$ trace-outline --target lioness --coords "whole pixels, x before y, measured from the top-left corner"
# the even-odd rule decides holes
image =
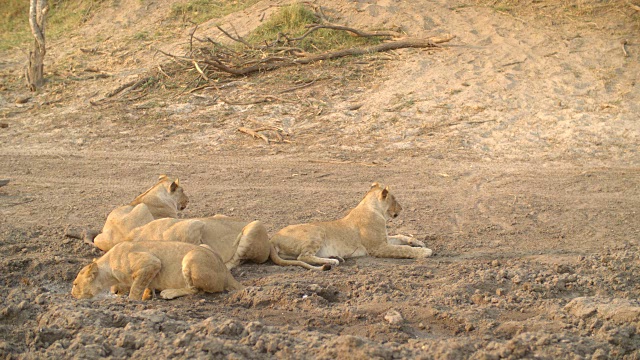
[[[94,245],[104,251],[108,251],[115,245],[125,240],[128,233],[135,228],[139,227],[159,218],[173,218],[177,217],[177,210],[183,210],[187,205],[189,200],[179,183],[179,179],[173,180],[169,178],[165,175],[161,175],[158,182],[152,187],[137,197],[128,205],[122,206],[112,211],[108,216],[102,231],[102,233],[98,234],[93,241]]]
[[[76,299],[91,298],[110,286],[116,285],[121,288],[130,288],[129,299],[142,301],[144,293],[146,300],[152,290],[161,290],[160,296],[165,299],[173,299],[181,296],[195,294],[200,290],[207,292],[217,292],[244,288],[241,284],[235,280],[218,255],[205,245],[199,246],[187,243],[173,242],[141,241],[137,242],[124,242],[116,245],[99,259],[84,267],[73,282],[72,294]]]
[[[184,220],[167,218],[155,220],[143,226],[133,229],[127,236],[127,240],[135,241],[140,239],[147,240],[176,241],[185,242],[193,244],[205,244],[216,250],[229,270],[246,261],[257,263],[263,263],[270,258],[275,263],[282,266],[300,266],[313,270],[326,270],[331,269],[328,265],[317,267],[301,261],[281,259],[270,244],[266,228],[260,221],[249,222],[221,215],[217,215],[210,217]]]
[[[385,222],[390,218],[398,216],[402,208],[388,188],[374,182],[362,201],[344,218],[334,221],[294,225],[283,228],[269,240],[282,258],[296,259],[311,264],[321,264],[338,265],[340,259],[370,255],[375,257],[398,258],[425,258],[433,253],[420,241],[404,235],[388,236]]]

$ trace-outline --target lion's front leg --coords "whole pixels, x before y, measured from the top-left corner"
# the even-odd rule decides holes
[[[388,243],[392,245],[401,245],[426,248],[426,245],[421,241],[409,236],[403,235],[396,235],[392,236],[388,236]]]
[[[128,256],[133,281],[129,295],[129,299],[134,300],[142,300],[146,289],[147,289],[152,281],[161,269],[161,261],[156,257],[148,253],[130,253]]]
[[[429,257],[433,253],[431,249],[420,247],[412,247],[401,245],[384,244],[369,252],[372,256],[376,257],[387,258],[404,258],[417,259]]]

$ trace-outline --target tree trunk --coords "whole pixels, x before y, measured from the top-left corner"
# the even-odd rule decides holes
[[[47,0],[31,0],[30,4],[29,21],[32,33],[35,39],[34,48],[29,54],[28,65],[27,64],[26,75],[27,85],[31,91],[35,91],[39,87],[43,85],[43,61],[46,53],[45,40],[45,32],[46,14],[48,10],[47,4]]]

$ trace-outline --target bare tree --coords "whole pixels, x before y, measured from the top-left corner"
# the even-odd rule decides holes
[[[34,48],[32,52],[30,50],[26,74],[27,85],[31,91],[34,91],[43,84],[43,62],[46,51],[45,42],[45,32],[46,14],[48,10],[47,0],[30,0],[29,21],[32,33],[35,39]]]

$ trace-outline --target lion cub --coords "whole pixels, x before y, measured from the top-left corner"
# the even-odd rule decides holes
[[[295,225],[289,226],[279,231],[270,240],[275,249],[282,258],[289,259],[295,259],[312,264],[319,264],[338,265],[340,259],[371,255],[375,257],[396,258],[424,258],[432,255],[432,250],[426,248],[422,242],[407,236],[399,235],[389,237],[387,233],[386,224],[387,219],[397,217],[402,208],[388,188],[374,182],[364,198],[346,217],[334,221]]]
[[[149,296],[149,290],[161,290],[160,296],[165,299],[172,299],[182,296],[195,294],[200,290],[211,293],[244,288],[241,284],[235,280],[218,255],[207,246],[176,242],[138,241],[140,242],[124,242],[116,245],[99,259],[84,267],[73,282],[72,294],[76,299],[91,298],[110,286],[117,285],[125,288],[130,287],[129,299],[142,301],[144,292],[146,300]]]

